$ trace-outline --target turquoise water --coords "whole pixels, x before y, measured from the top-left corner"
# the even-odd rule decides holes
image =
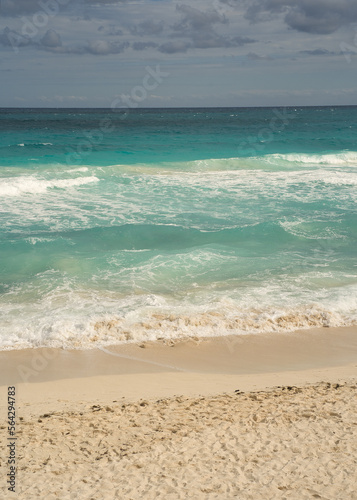
[[[37,346],[87,347],[148,339],[237,334],[265,331],[286,331],[317,326],[337,326],[357,324],[357,147],[356,143],[357,107],[329,107],[321,108],[297,108],[133,110],[128,113],[103,110],[0,110],[0,301],[1,319],[0,348],[4,349]]]

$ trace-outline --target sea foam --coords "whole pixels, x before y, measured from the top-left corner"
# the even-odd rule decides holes
[[[100,181],[97,177],[93,176],[70,179],[63,179],[49,180],[39,179],[33,176],[23,177],[17,178],[6,178],[0,179],[0,196],[20,196],[23,194],[34,194],[43,193],[52,188],[65,189]]]

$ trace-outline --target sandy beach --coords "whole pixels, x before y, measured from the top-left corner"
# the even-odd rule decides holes
[[[130,344],[85,351],[70,351],[46,349],[1,352],[1,431],[3,444],[7,441],[7,386],[16,386],[16,493],[7,492],[5,479],[8,472],[6,445],[1,448],[2,489],[1,498],[38,499],[234,499],[355,499],[357,488],[356,472],[357,426],[357,329],[353,328],[309,330],[286,334],[251,335],[161,343]]]
[[[344,82],[351,82],[350,48],[344,56],[336,47],[351,47],[347,26],[357,20],[355,2],[320,1],[314,10],[301,2],[242,2],[215,1],[212,5],[173,5],[169,2],[84,1],[51,15],[37,12],[40,1],[0,2],[6,21],[0,42],[9,92],[0,94],[6,107],[0,108],[0,439],[0,500],[180,500],[257,500],[294,499],[357,500],[357,420],[356,416],[357,348],[356,204],[357,200],[356,99]],[[48,19],[34,37],[18,35],[19,20]],[[57,6],[70,0],[49,1]]]

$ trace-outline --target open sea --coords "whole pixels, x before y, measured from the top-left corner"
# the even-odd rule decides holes
[[[357,323],[357,107],[278,108],[140,109],[125,111],[77,109],[0,109],[0,350],[45,346],[80,348],[148,340],[296,330],[324,326],[349,326]]]

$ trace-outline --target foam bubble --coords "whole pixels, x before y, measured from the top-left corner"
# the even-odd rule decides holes
[[[171,298],[153,294],[142,294],[121,296],[108,292],[98,295],[88,291],[73,291],[68,283],[38,302],[30,304],[3,304],[2,308],[8,318],[3,321],[3,333],[0,340],[2,349],[17,349],[27,347],[55,347],[85,349],[101,346],[131,342],[170,340],[197,337],[209,337],[276,332],[292,332],[298,329],[350,326],[357,324],[357,304],[353,286],[326,292],[326,297],[318,302],[306,301],[303,296],[298,300],[294,291],[285,290],[285,296],[279,293],[275,304],[268,300],[280,291],[275,284],[263,292],[258,290],[249,290],[239,299],[212,291],[211,297],[205,295],[197,302],[198,296],[179,301]],[[284,297],[284,304],[279,304],[278,297]]]
[[[23,194],[34,194],[43,193],[49,189],[54,188],[65,189],[100,181],[97,177],[93,176],[70,179],[65,179],[47,180],[39,179],[33,176],[24,176],[17,178],[6,178],[0,180],[0,196],[20,196]]]

